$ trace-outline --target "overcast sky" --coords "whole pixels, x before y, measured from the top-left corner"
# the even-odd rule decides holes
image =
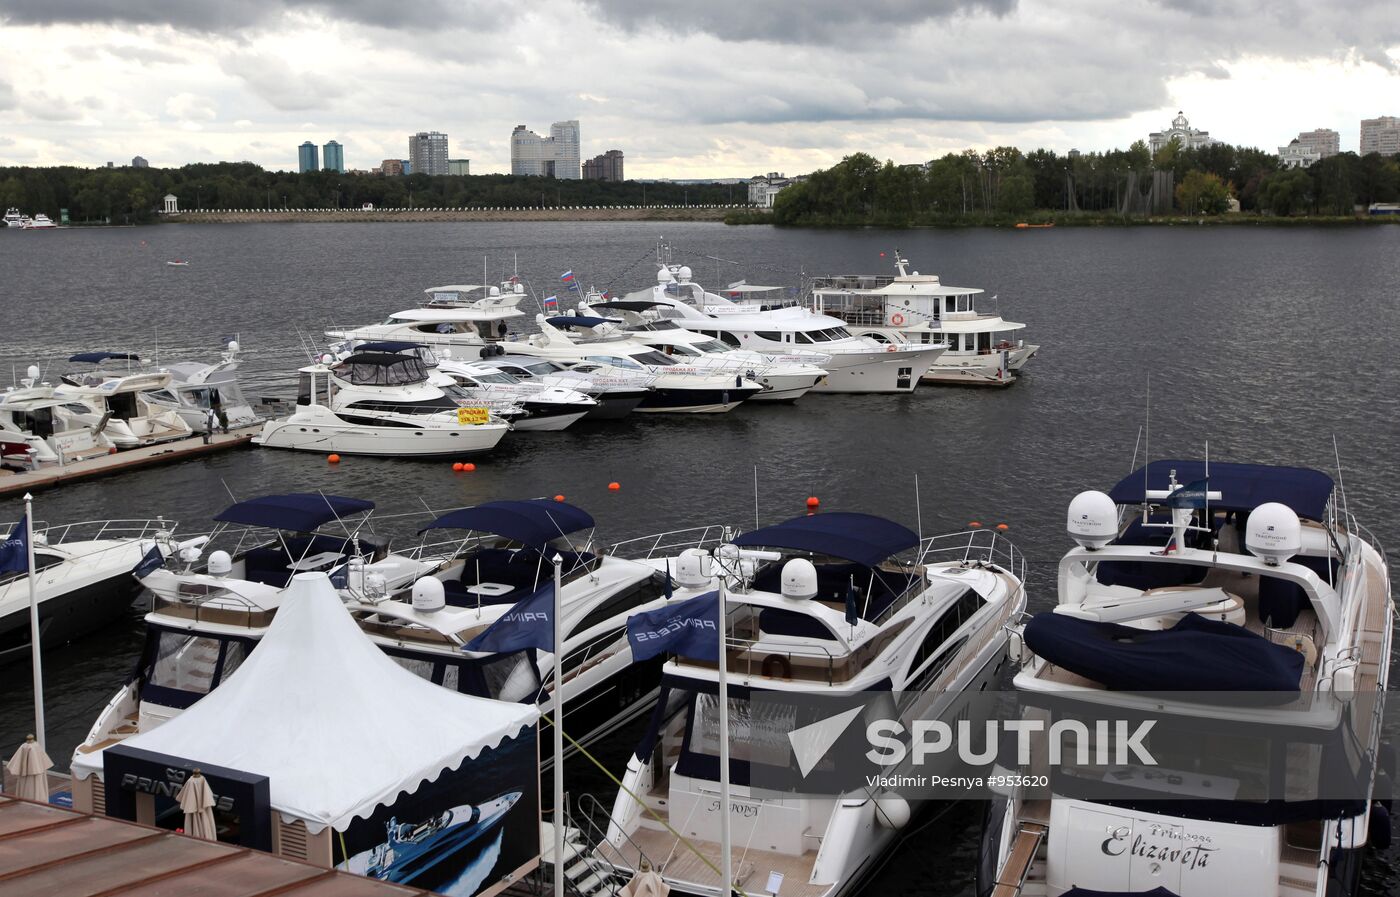
[[[1167,124],[1179,108],[1219,140],[1274,149],[1303,130],[1328,126],[1341,132],[1342,149],[1357,149],[1359,118],[1400,114],[1400,16],[1391,0],[929,0],[393,0],[0,0],[0,164],[124,164],[136,153],[163,167],[199,161],[250,160],[267,167],[295,169],[298,143],[340,140],[351,169],[407,156],[407,133],[444,130],[454,158],[471,158],[473,173],[509,170],[509,131],[519,122],[545,134],[553,120],[580,119],[584,158],[615,147],[624,150],[629,177],[748,176],[765,171],[806,172],[860,149],[897,162],[918,162],[952,151],[1001,145],[1090,150],[1122,147]]]

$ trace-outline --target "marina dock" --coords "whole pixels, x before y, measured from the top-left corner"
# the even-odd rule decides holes
[[[0,795],[0,897],[40,894],[87,895],[125,893],[153,895],[203,893],[212,887],[227,895],[279,894],[300,897],[426,897],[430,892],[327,869],[240,846],[202,840],[158,828]]]
[[[246,446],[261,429],[261,423],[212,436],[209,443],[205,443],[202,436],[197,435],[172,443],[165,443],[108,454],[66,464],[17,473],[0,470],[0,497],[51,488],[69,482],[86,479],[184,460]]]

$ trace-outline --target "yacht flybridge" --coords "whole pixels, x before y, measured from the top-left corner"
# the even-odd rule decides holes
[[[255,423],[257,419],[252,407],[245,397],[237,378],[241,348],[236,339],[228,342],[219,360],[211,364],[200,362],[179,362],[162,368],[171,375],[171,381],[166,387],[148,392],[145,397],[149,402],[174,411],[198,434],[208,429],[209,411],[215,412],[216,425],[238,428]]]
[[[517,306],[527,297],[523,285],[517,279],[494,286],[462,284],[431,287],[423,291],[427,298],[417,307],[393,313],[382,323],[353,328],[328,330],[325,335],[339,340],[364,341],[390,340],[422,343],[439,350],[450,346],[458,360],[473,360],[481,356],[483,348],[496,346],[508,336],[509,322],[525,315]]]
[[[70,362],[94,365],[92,369],[74,371],[64,375],[54,394],[67,399],[61,413],[105,436],[119,449],[127,449],[187,438],[193,430],[176,412],[151,401],[146,393],[168,387],[172,379],[171,373],[140,369],[140,356],[119,352],[88,352],[72,355]],[[124,362],[119,366],[106,366],[113,362]]]
[[[813,392],[879,393],[911,391],[944,351],[943,344],[888,344],[849,332],[844,321],[794,305],[777,306],[761,302],[739,301],[707,291],[693,281],[690,267],[661,263],[654,288],[627,295],[624,299],[650,301],[654,307],[641,312],[642,318],[671,321],[682,328],[707,335],[739,349],[769,354],[819,353],[826,358],[819,365],[829,373]],[[772,287],[751,287],[745,295],[758,291],[781,291]]]
[[[1394,618],[1388,565],[1378,545],[1347,510],[1329,475],[1308,468],[1155,460],[1105,492],[1081,492],[1068,507],[1068,533],[1077,544],[1059,563],[1059,600],[1055,610],[1034,615],[1011,639],[1021,666],[1013,684],[1044,725],[1066,719],[1143,718],[1155,724],[1141,743],[1148,755],[1091,767],[1088,754],[1048,761],[1044,743],[1031,742],[1031,771],[1047,775],[1048,788],[1002,788],[986,819],[979,895],[1060,895],[1075,887],[1117,893],[1169,893],[1183,897],[1283,897],[1357,894],[1362,855],[1388,836],[1388,819],[1373,799]]]
[[[456,386],[432,381],[428,365],[417,354],[357,350],[341,358],[326,354],[320,363],[301,368],[296,412],[284,418],[268,421],[254,441],[262,446],[352,454],[391,456],[429,456],[464,455],[492,450],[509,429],[509,425]]]
[[[777,873],[785,897],[831,897],[848,893],[896,841],[920,795],[856,782],[817,793],[789,792],[774,796],[764,784],[802,764],[788,735],[825,717],[809,718],[815,700],[874,705],[880,695],[919,705],[921,715],[937,717],[954,710],[963,693],[975,693],[993,681],[1006,656],[1006,626],[1024,610],[1023,563],[1006,540],[985,531],[922,539],[900,524],[865,514],[829,512],[798,518],[736,536],[718,528],[649,538],[618,546],[620,551],[642,550],[648,563],[674,577],[677,598],[722,600],[730,754],[730,842],[734,883],[748,894],[768,893]],[[717,870],[723,847],[716,661],[677,656],[665,664],[655,718],[627,765],[597,857],[621,879],[648,866],[660,874],[673,893],[728,897]],[[833,773],[828,756],[813,766],[813,775]]]
[[[909,271],[907,260],[896,255],[897,275],[839,275],[814,278],[811,285],[810,306],[814,312],[840,319],[850,331],[898,348],[943,343],[948,347],[923,376],[928,381],[974,385],[1009,385],[1040,346],[1025,343],[1018,335],[1027,325],[1004,320],[999,313],[978,312],[975,300],[984,290],[943,285],[938,276]]]
[[[409,552],[389,552],[389,539],[368,532],[369,501],[316,494],[267,496],[232,505],[216,519],[235,528],[212,537],[205,548],[233,535],[240,544],[231,551],[210,551],[207,563],[195,568],[198,551],[186,555],[185,569],[157,570],[142,581],[156,596],[147,619],[147,643],[136,673],[103,710],[74,756],[83,756],[163,723],[221,686],[263,637],[290,591],[291,578],[298,572],[328,571],[349,614],[372,641],[404,667],[446,689],[498,700],[536,704],[550,713],[555,694],[552,652],[528,646],[504,651],[475,650],[468,645],[516,607],[553,589],[552,557],[562,555],[565,713],[572,738],[583,744],[649,709],[660,675],[661,659],[634,665],[624,631],[627,615],[665,603],[665,578],[650,565],[592,552],[593,517],[575,506],[547,500],[497,501],[447,512],[423,525],[419,533],[454,535],[434,542],[425,537]],[[257,534],[276,531],[271,541]]]
[[[38,465],[59,464],[107,454],[117,449],[105,434],[78,419],[75,409],[84,416],[88,408],[56,394],[53,387],[39,383],[40,371],[37,366],[30,366],[27,377],[19,386],[0,393],[0,465],[24,471]]]

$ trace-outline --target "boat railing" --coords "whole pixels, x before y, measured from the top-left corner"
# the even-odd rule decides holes
[[[35,536],[42,534],[46,543],[50,545],[60,545],[67,542],[105,540],[154,538],[172,533],[178,524],[161,517],[144,519],[136,518],[128,519],[94,520],[52,525],[42,521],[34,521]],[[0,524],[0,531],[7,533],[12,531],[15,523]]]
[[[995,529],[974,528],[964,531],[929,537],[921,543],[919,562],[924,565],[953,562],[965,567],[976,565],[995,567],[1010,575],[1017,582],[1009,597],[1014,602],[1024,593],[1026,586],[1026,561],[1024,555],[1016,551],[1016,544]]]
[[[590,793],[583,793],[577,801],[578,813],[569,817],[569,823],[578,829],[583,839],[595,849],[585,854],[585,861],[589,863],[589,868],[601,881],[605,882],[611,894],[619,894],[617,882],[628,873],[603,854],[602,848],[606,845],[614,855],[620,855],[607,839],[608,823],[612,814]],[[636,852],[638,867],[643,861],[654,870],[660,868],[646,852],[622,826],[616,827],[630,847]]]
[[[247,628],[263,628],[271,624],[277,608],[266,608],[219,585],[202,583],[181,583],[175,596],[156,594],[152,601],[152,613],[191,621],[197,623],[226,625]]]
[[[649,560],[659,556],[668,557],[689,549],[697,548],[709,551],[725,541],[725,526],[713,525],[669,531],[614,543],[606,554],[629,560]]]

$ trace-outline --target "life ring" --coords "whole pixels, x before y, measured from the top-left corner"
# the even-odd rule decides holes
[[[764,677],[771,678],[792,679],[791,664],[787,657],[779,654],[770,654],[763,659],[761,666],[761,672]]]
[[[893,325],[898,326],[905,324],[905,317],[900,313],[897,312],[892,314],[890,320]]]
[[[898,346],[891,344],[886,346],[886,352],[894,352],[899,351]]]

